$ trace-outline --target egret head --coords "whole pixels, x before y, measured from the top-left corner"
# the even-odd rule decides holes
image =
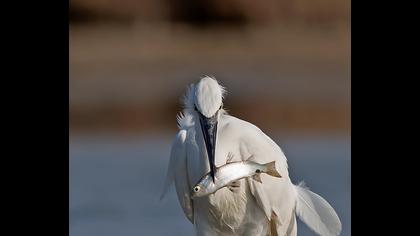
[[[210,77],[204,77],[195,85],[194,104],[197,111],[204,116],[208,118],[214,117],[221,108],[222,104],[223,96],[225,92],[224,88],[218,84],[216,80]]]
[[[199,118],[200,124],[204,139],[206,147],[210,168],[211,176],[214,182],[214,174],[216,169],[215,164],[215,155],[217,132],[217,128],[220,111],[222,111],[222,104],[223,96],[225,91],[223,87],[219,85],[217,81],[210,77],[204,77],[195,85],[194,102],[194,108]]]

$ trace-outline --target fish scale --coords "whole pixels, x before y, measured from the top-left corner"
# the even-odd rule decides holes
[[[244,161],[228,163],[216,169],[214,182],[212,181],[211,172],[202,177],[194,187],[191,192],[192,198],[206,196],[213,193],[235,181],[248,177],[253,177],[255,181],[261,182],[260,175],[261,173],[265,173],[274,177],[281,177],[275,167],[275,161],[270,162],[265,164],[261,164],[248,160]]]

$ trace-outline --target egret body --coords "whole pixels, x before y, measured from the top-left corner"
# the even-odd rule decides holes
[[[184,100],[184,110],[177,118],[179,131],[173,142],[167,176],[162,197],[170,184],[174,181],[179,202],[186,216],[195,227],[196,234],[200,236],[219,235],[248,235],[252,236],[281,235],[297,235],[296,215],[317,234],[327,236],[339,235],[341,231],[341,223],[333,208],[320,196],[301,186],[294,185],[289,178],[287,160],[280,147],[257,127],[250,123],[229,115],[223,108],[223,99],[226,91],[216,80],[210,77],[204,77],[199,82],[188,87]],[[228,162],[243,161],[247,160],[251,155],[257,163],[266,163],[275,161],[277,171],[282,177],[278,178],[268,175],[261,175],[261,183],[249,177],[242,179],[205,197],[192,198],[191,190],[197,182],[205,175],[210,172],[215,182],[214,175],[216,167],[223,166]]]

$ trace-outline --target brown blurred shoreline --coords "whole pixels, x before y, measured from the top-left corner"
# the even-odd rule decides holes
[[[284,104],[261,108],[257,102],[253,104],[232,104],[234,110],[231,114],[248,121],[258,126],[263,130],[296,132],[299,133],[311,132],[322,133],[348,133],[350,129],[350,124],[348,107],[333,106],[318,104]],[[97,130],[131,132],[149,132],[154,130],[161,131],[175,131],[176,127],[176,121],[175,117],[178,109],[176,105],[172,103],[172,106],[146,107],[112,107],[89,111],[78,108],[71,109],[70,122],[70,127],[72,131],[93,131]]]
[[[187,1],[125,1],[121,2],[96,0],[89,3],[82,1],[73,1],[71,5],[70,44],[70,127],[72,131],[114,130],[128,132],[147,132],[157,130],[176,130],[175,116],[181,109],[180,99],[187,85],[196,81],[202,75],[214,75],[227,89],[226,106],[230,113],[255,124],[266,130],[300,132],[317,132],[350,133],[350,43],[349,0],[339,3],[329,0],[317,0],[313,2],[305,0],[284,3],[268,2],[263,6],[257,6],[251,1],[220,5],[220,1],[202,1],[193,6],[186,4],[182,10],[173,4]],[[195,15],[195,7],[209,7],[202,19]],[[194,24],[206,25],[198,27]]]
[[[160,28],[154,25],[153,30],[138,28],[113,29],[108,26],[104,31],[97,27],[91,29],[87,27],[71,27],[70,36],[70,129],[119,129],[137,131],[161,128],[174,128],[176,113],[181,110],[180,100],[186,86],[205,74],[214,75],[229,91],[226,101],[227,108],[243,119],[258,123],[265,128],[316,131],[327,130],[337,132],[349,132],[350,105],[349,38],[348,32],[341,29],[336,31],[318,32],[279,29],[238,31],[223,33],[223,29],[200,33],[187,29]],[[246,35],[246,44],[240,41]]]

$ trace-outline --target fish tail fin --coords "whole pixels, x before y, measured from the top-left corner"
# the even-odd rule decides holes
[[[273,162],[270,162],[266,164],[265,165],[267,169],[266,173],[269,175],[276,177],[282,177],[277,170],[275,166],[275,161],[271,161]]]

